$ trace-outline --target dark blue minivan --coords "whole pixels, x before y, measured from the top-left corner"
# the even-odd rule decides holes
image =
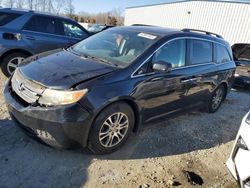
[[[0,9],[0,60],[1,68],[3,72],[6,76],[10,76],[20,62],[25,58],[32,55],[46,51],[70,46],[89,36],[89,32],[76,22],[70,19],[54,15],[26,10],[3,8],[5,9]]]

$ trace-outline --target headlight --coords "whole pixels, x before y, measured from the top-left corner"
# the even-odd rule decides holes
[[[235,73],[234,75],[235,77],[239,77],[239,74]]]
[[[46,89],[43,93],[39,100],[39,103],[45,105],[65,105],[74,103],[80,100],[88,91],[88,89],[73,91],[62,91],[58,90]]]
[[[239,138],[237,142],[237,146],[242,149],[245,150],[249,150],[244,140],[240,137]]]
[[[246,119],[246,123],[250,124],[250,113],[249,113]]]

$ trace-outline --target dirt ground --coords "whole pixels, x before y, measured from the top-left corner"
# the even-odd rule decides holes
[[[174,118],[163,120],[161,122],[145,125],[138,133],[131,136],[125,146],[120,150],[110,155],[98,156],[92,155],[86,150],[71,150],[63,151],[54,149],[36,142],[25,135],[15,126],[8,115],[2,93],[0,96],[0,187],[5,188],[22,187],[26,188],[33,187],[85,187],[89,188],[100,187],[104,187],[108,188],[113,187],[143,187],[170,187],[174,184],[179,187],[201,187],[198,185],[195,186],[188,183],[182,171],[186,170],[194,172],[202,177],[204,182],[202,187],[237,187],[237,185],[227,170],[225,163],[231,151],[234,139],[236,135],[241,122],[242,117],[250,110],[250,90],[233,90],[218,112],[213,114],[209,114],[196,111],[189,113],[184,113]],[[2,89],[6,79],[0,74],[0,86]]]

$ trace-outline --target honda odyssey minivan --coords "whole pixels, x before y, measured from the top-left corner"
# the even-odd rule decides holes
[[[78,146],[87,147],[96,154],[103,154],[112,152],[120,148],[129,137],[130,133],[144,124],[180,111],[200,106],[204,107],[207,111],[212,113],[218,110],[230,89],[234,79],[235,66],[230,46],[221,36],[209,32],[187,29],[179,30],[148,26],[129,26],[112,28],[92,36],[67,49],[48,52],[34,56],[24,61],[16,70],[9,80],[5,88],[4,93],[9,112],[13,120],[31,136],[42,140],[49,145],[59,148],[66,148]]]

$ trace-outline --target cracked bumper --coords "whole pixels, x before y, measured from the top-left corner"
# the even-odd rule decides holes
[[[92,115],[84,109],[81,105],[77,103],[70,105],[55,107],[42,107],[26,106],[22,105],[20,101],[12,95],[8,88],[9,87],[5,87],[4,94],[5,99],[9,113],[12,118],[16,123],[20,127],[30,136],[38,139],[54,147],[61,148],[67,148],[74,147],[78,145],[85,147],[87,143],[88,132],[90,128],[91,123]]]
[[[250,125],[246,121],[246,117],[248,116],[245,116],[242,121],[241,127],[240,128],[234,145],[233,150],[226,164],[229,170],[234,177],[238,182],[241,187],[246,188],[250,188],[250,139],[250,135],[249,137],[250,131]]]

